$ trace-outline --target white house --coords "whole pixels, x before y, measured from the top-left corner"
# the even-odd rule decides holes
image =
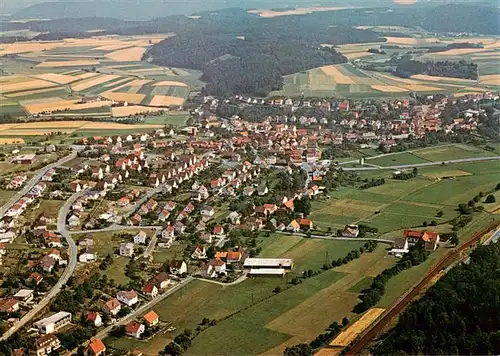
[[[118,301],[119,301],[128,306],[132,306],[138,302],[138,297],[137,293],[133,290],[129,290],[131,291],[122,291],[118,292],[117,297]]]
[[[134,243],[137,244],[146,244],[147,240],[147,234],[143,231],[142,230],[134,236]]]
[[[134,252],[134,244],[129,242],[130,243],[124,243],[120,244],[119,252],[120,256],[132,257]]]

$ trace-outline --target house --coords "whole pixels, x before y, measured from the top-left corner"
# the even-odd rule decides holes
[[[162,289],[166,288],[170,283],[170,276],[165,272],[161,272],[158,274],[151,280],[154,285],[158,287],[156,288]]]
[[[137,292],[133,291],[135,290],[132,290],[128,291],[121,291],[117,293],[117,300],[130,307],[138,302],[138,297]]]
[[[134,236],[134,243],[137,244],[146,244],[147,242],[147,234],[143,231],[142,230]]]
[[[353,238],[357,238],[359,234],[359,230],[358,225],[354,225],[350,224],[352,225],[346,225],[346,226],[342,232],[342,236],[344,237]]]
[[[48,334],[54,333],[67,325],[71,323],[71,313],[62,311],[52,315],[49,317],[42,319],[38,321],[33,324],[36,328],[38,328],[41,333]]]
[[[191,256],[192,259],[205,259],[207,258],[205,246],[201,245],[197,245],[194,251]]]
[[[214,258],[216,259],[211,260],[209,264],[212,266],[216,274],[226,274],[226,262],[219,258]]]
[[[130,243],[124,243],[120,244],[119,252],[120,256],[132,257],[134,253],[134,244],[129,242]]]
[[[152,299],[156,297],[158,294],[158,289],[154,284],[147,282],[143,287],[143,293],[147,296]]]
[[[215,226],[213,230],[213,235],[218,236],[223,236],[225,232],[223,227],[221,226]]]
[[[80,254],[78,258],[80,263],[81,262],[84,263],[94,261],[96,260],[96,255],[94,252],[93,246],[87,246],[82,254]]]
[[[39,263],[43,270],[47,272],[51,272],[57,262],[53,257],[47,255],[42,258]]]
[[[145,330],[145,328],[144,324],[141,324],[135,321],[130,321],[126,326],[125,330],[125,334],[132,337],[139,338]]]
[[[38,338],[35,343],[36,352],[36,356],[45,356],[50,354],[54,351],[60,348],[61,344],[60,345],[60,341],[56,336],[52,334],[47,334],[49,335],[44,335]],[[21,354],[24,355],[24,353]]]
[[[408,239],[403,237],[399,237],[394,240],[394,241],[392,249],[389,252],[390,255],[394,255],[396,257],[402,257],[405,253],[409,252],[409,246]]]
[[[243,254],[239,251],[228,251],[226,257],[226,261],[228,264],[240,262],[242,260],[243,256]]]
[[[97,312],[88,312],[86,316],[86,321],[91,322],[95,327],[99,327],[100,326],[103,324],[101,315]]]
[[[84,354],[86,356],[97,356],[104,355],[106,351],[106,347],[103,342],[99,339],[91,339],[91,340],[86,348],[85,347]]]
[[[19,304],[18,300],[15,300],[17,299],[11,297],[11,298],[4,299],[0,300],[0,312],[5,313],[12,313],[18,311],[20,307]]]
[[[300,231],[300,224],[296,221],[298,220],[294,220],[285,228],[289,231],[296,232]]]
[[[257,189],[257,193],[259,196],[263,196],[267,194],[268,194],[269,191],[266,185],[260,185]]]
[[[143,318],[147,326],[150,327],[157,325],[159,322],[159,317],[157,313],[153,311],[150,311],[143,316]]]
[[[170,273],[174,275],[181,275],[187,273],[187,264],[182,260],[172,260],[169,265]]]
[[[36,154],[21,154],[23,155],[19,155],[12,159],[11,163],[20,164],[32,164],[37,161],[36,156]]]
[[[27,283],[33,283],[36,285],[38,285],[43,279],[43,275],[37,272],[32,272],[29,277],[27,281],[29,282]]]
[[[299,224],[301,229],[306,231],[312,229],[313,227],[313,222],[309,219],[303,218],[299,218],[301,219],[297,219],[297,223]]]
[[[406,230],[405,229],[404,235],[408,240],[409,245],[414,245],[419,242],[424,244],[425,249],[432,250],[432,251],[436,250],[439,245],[440,239],[439,233],[430,231]]]
[[[228,219],[232,222],[230,223],[234,225],[239,225],[241,222],[241,214],[238,213],[238,212],[233,211],[228,215]]]
[[[205,217],[211,217],[215,214],[215,210],[214,208],[210,206],[205,205],[203,206],[202,206],[200,210],[201,210],[201,215],[203,215]]]
[[[112,299],[105,303],[102,309],[104,313],[113,315],[113,316],[117,314],[121,309],[121,305],[119,301],[115,298]]]
[[[14,298],[22,303],[26,305],[32,301],[34,297],[34,290],[26,289],[22,289],[18,291],[13,297]]]

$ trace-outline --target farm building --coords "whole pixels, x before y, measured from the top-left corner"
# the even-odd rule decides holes
[[[22,154],[24,155],[19,155],[13,158],[11,162],[17,164],[34,164],[32,163],[36,162],[36,155],[34,154]]]
[[[251,275],[279,275],[283,276],[286,272],[291,270],[293,267],[293,260],[284,258],[246,258],[244,264],[244,268],[250,270],[249,273]]]

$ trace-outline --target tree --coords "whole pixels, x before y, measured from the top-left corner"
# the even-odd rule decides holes
[[[441,210],[437,212],[436,215],[438,217],[442,217],[444,214],[442,210]]]
[[[342,326],[345,327],[349,324],[349,321],[347,317],[344,317],[342,320]]]
[[[496,201],[496,199],[494,195],[490,194],[489,194],[485,200],[485,203],[489,204],[497,202]]]
[[[457,235],[455,234],[453,235],[452,235],[450,239],[450,243],[456,247],[459,243],[459,239]]]
[[[311,346],[307,344],[299,344],[289,347],[287,347],[284,352],[284,356],[309,356],[313,355],[313,350]]]

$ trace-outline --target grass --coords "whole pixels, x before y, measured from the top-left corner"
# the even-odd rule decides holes
[[[157,247],[153,253],[153,262],[156,263],[163,263],[168,260],[170,261],[176,259],[183,258],[183,252],[186,247],[186,244],[178,244],[171,246],[169,249]]]
[[[119,285],[127,285],[131,281],[130,278],[125,275],[125,268],[128,263],[131,259],[124,257],[117,257],[115,256],[111,265],[103,272],[107,275],[108,279],[112,279]],[[98,251],[99,254],[99,250]]]
[[[16,194],[16,191],[0,190],[0,205],[2,205],[6,203],[10,198]]]
[[[360,293],[364,290],[369,288],[371,285],[374,278],[369,276],[362,278],[359,282],[352,286],[348,291],[352,293]]]
[[[413,153],[416,156],[429,161],[433,161],[437,162],[441,161],[462,159],[467,158],[490,156],[495,156],[496,154],[492,152],[483,150],[483,149],[472,146],[467,146],[449,145],[451,146],[436,147],[430,148],[423,150],[419,150]]]
[[[403,165],[423,163],[428,162],[428,161],[411,153],[407,152],[402,153],[394,154],[387,155],[380,157],[372,159],[366,159],[366,163],[367,163],[384,167],[388,166]]]
[[[183,126],[185,125],[188,117],[190,113],[184,112],[169,112],[159,116],[150,116],[145,118],[144,124],[159,124],[164,125]]]

